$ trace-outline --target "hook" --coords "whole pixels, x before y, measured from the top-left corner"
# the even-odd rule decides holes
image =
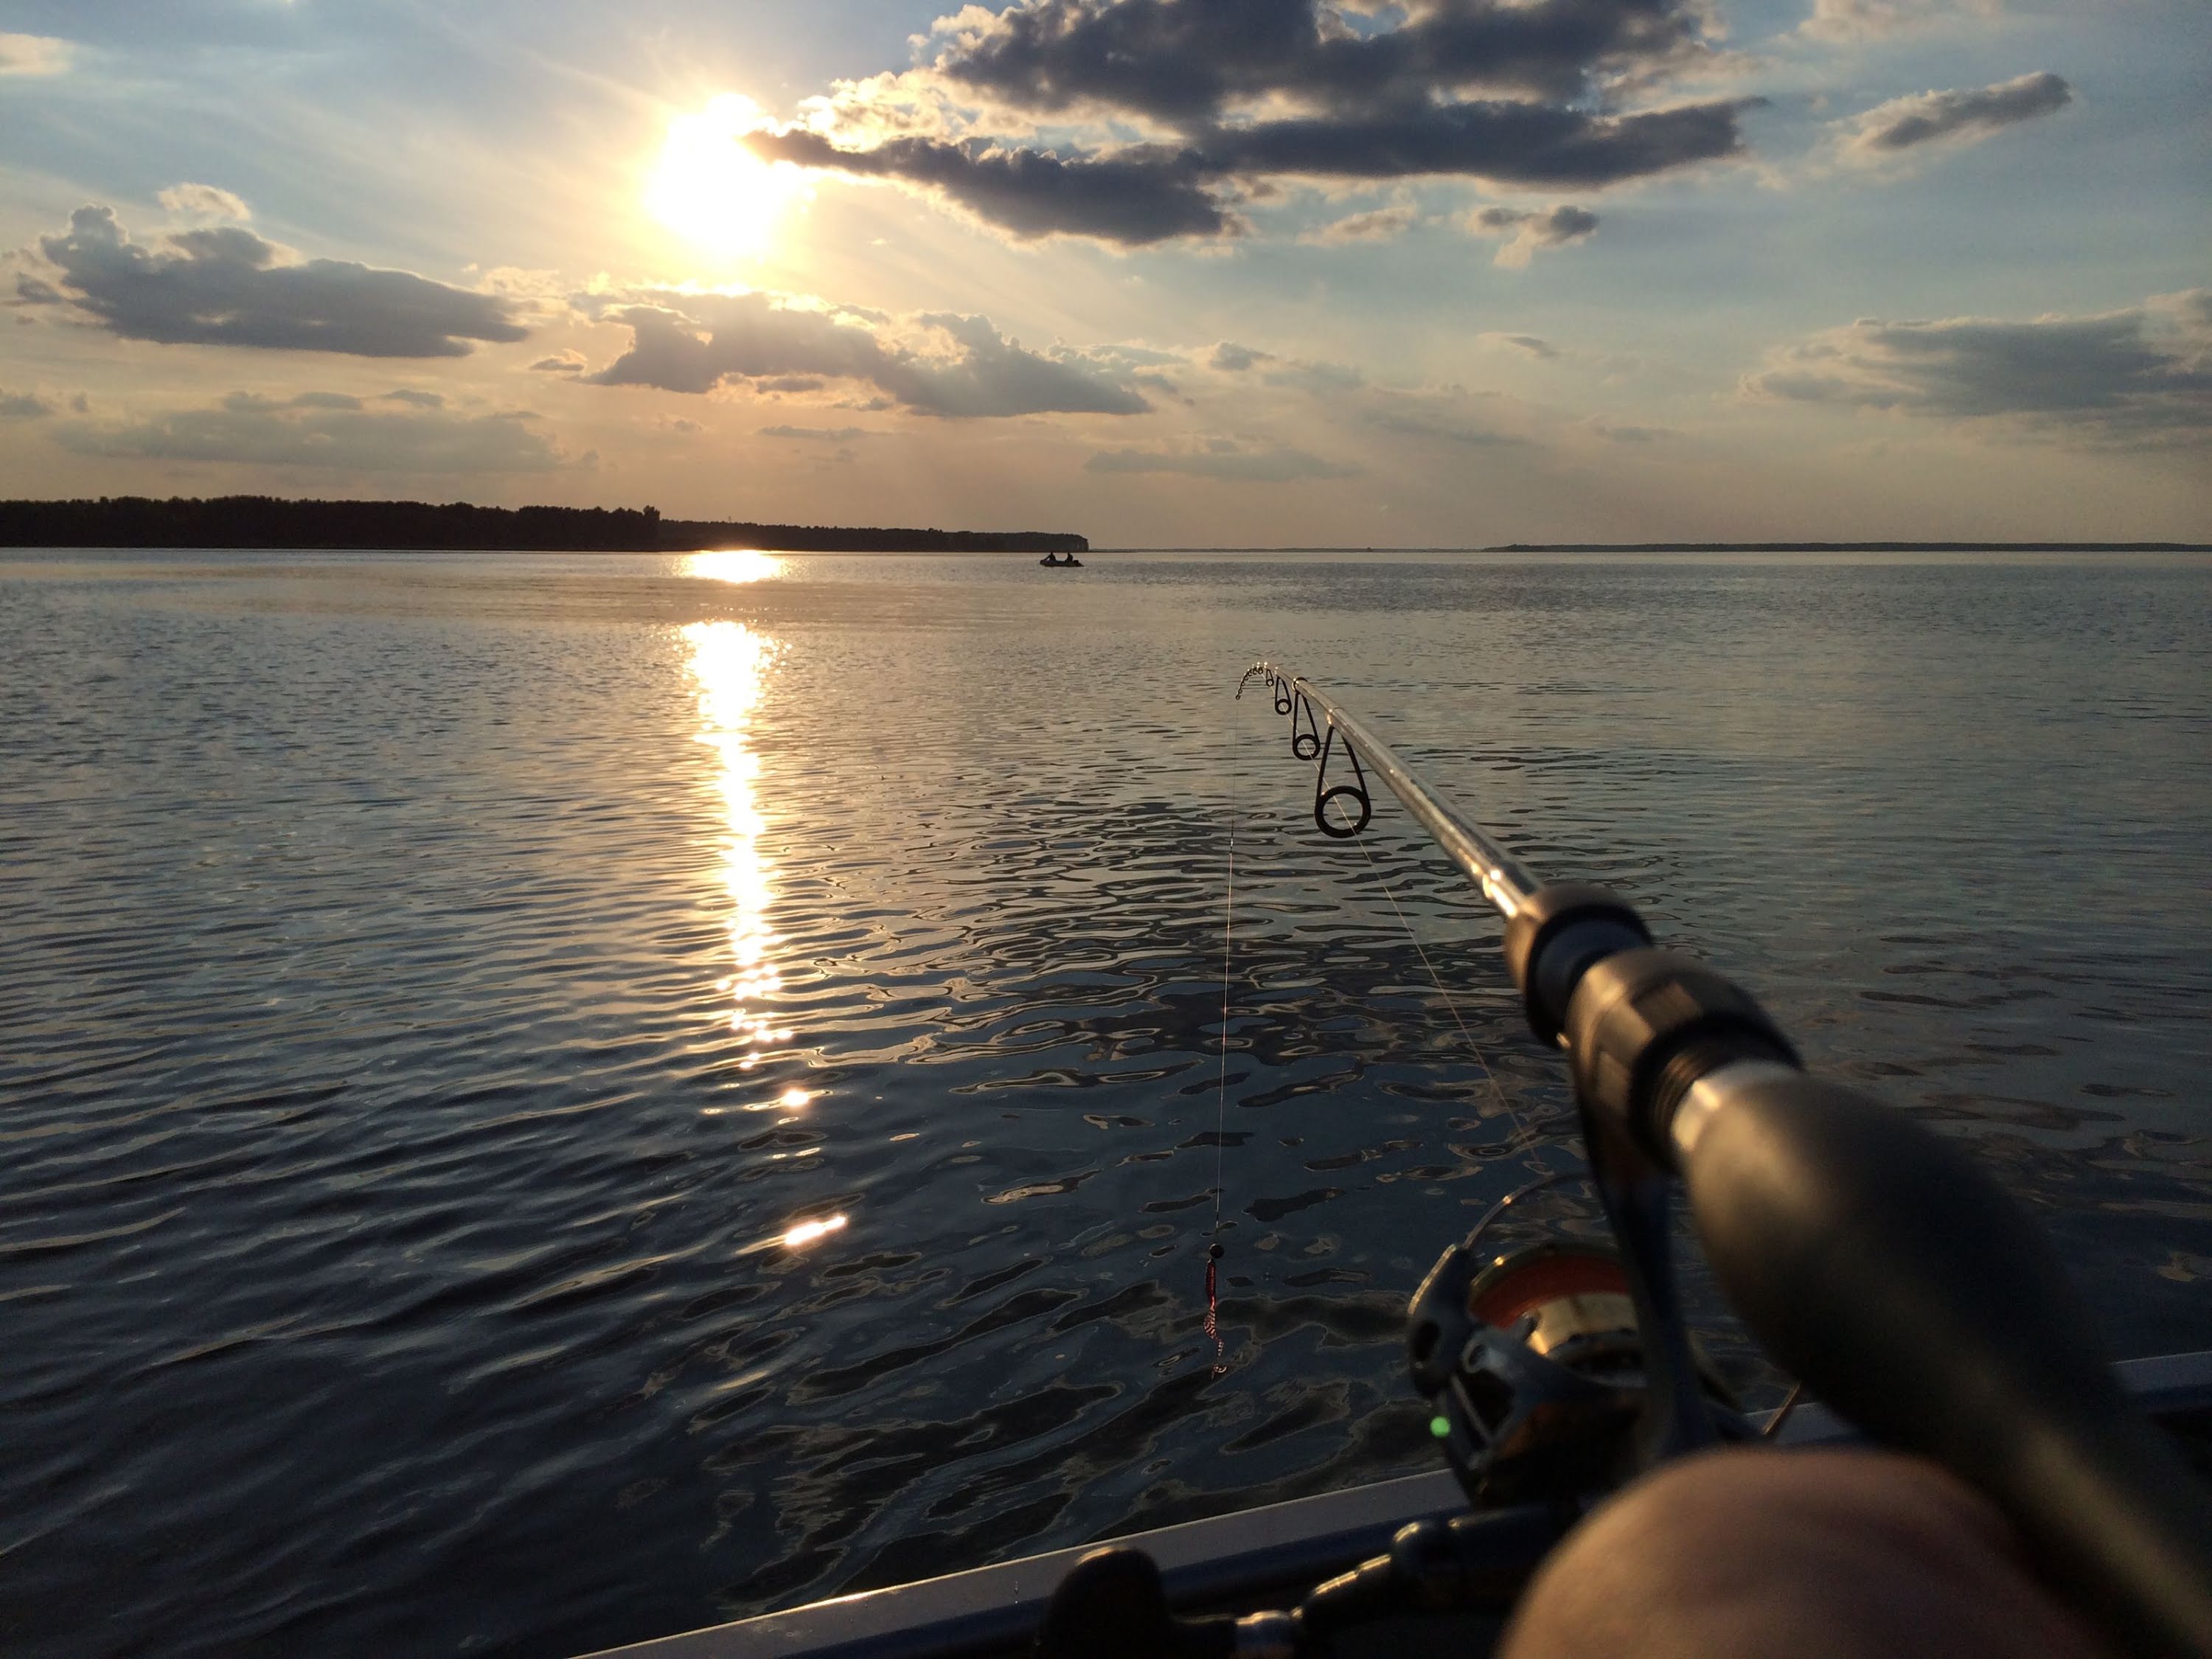
[[[1314,816],[1317,826],[1324,834],[1336,839],[1354,839],[1371,820],[1371,799],[1357,755],[1348,738],[1342,746],[1354,772],[1356,783],[1326,787],[1328,763],[1336,744],[1336,728],[1332,720],[1317,767]],[[1330,800],[1346,797],[1357,803],[1357,818],[1347,827],[1338,827],[1327,817],[1326,809]]]
[[[1321,753],[1323,746],[1321,734],[1312,706],[1302,690],[1293,693],[1291,750],[1297,759],[1314,761]],[[1301,714],[1304,721],[1304,730],[1298,726]]]

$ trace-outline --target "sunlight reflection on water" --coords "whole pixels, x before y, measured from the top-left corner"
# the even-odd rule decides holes
[[[763,1006],[782,985],[772,953],[776,941],[767,919],[772,896],[772,867],[762,848],[763,823],[756,801],[760,759],[750,745],[752,720],[780,648],[778,642],[737,621],[694,623],[681,631],[690,650],[701,724],[697,740],[716,750],[720,763],[715,781],[722,803],[720,878],[731,907],[726,925],[734,972],[721,985],[732,1000],[729,1026],[740,1040],[758,1048],[789,1041],[793,1033],[780,1027]],[[737,559],[760,556],[731,554],[698,556]]]

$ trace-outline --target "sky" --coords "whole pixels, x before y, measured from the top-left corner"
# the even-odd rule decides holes
[[[1082,532],[1098,546],[1475,546],[1518,541],[2212,538],[2212,32],[2202,0],[992,0],[958,9],[901,0],[0,0],[0,496],[260,494],[654,507],[671,517]]]

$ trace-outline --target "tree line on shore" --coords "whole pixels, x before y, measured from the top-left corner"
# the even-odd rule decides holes
[[[134,497],[0,501],[0,547],[568,551],[686,551],[731,547],[799,551],[1033,552],[1089,550],[1087,538],[1071,533],[774,525],[749,522],[663,519],[656,508],[499,507],[411,501],[289,500],[252,495],[204,499]]]

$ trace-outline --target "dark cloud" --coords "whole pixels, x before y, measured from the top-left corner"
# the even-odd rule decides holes
[[[843,149],[815,132],[757,133],[745,142],[766,157],[933,189],[1018,239],[1070,234],[1135,246],[1176,237],[1239,234],[1245,227],[1222,194],[1240,177],[1273,175],[1375,179],[1456,174],[1510,187],[1601,187],[1741,152],[1738,116],[1749,101],[1738,99],[1609,118],[1563,107],[1512,102],[1464,104],[1348,118],[1304,118],[1218,130],[1180,149],[1142,145],[1103,157],[1073,159],[980,143],[903,137],[866,149]]]
[[[1117,449],[1094,453],[1086,463],[1086,471],[1101,474],[1170,473],[1244,483],[1283,483],[1300,480],[1341,478],[1358,475],[1360,468],[1331,462],[1297,448],[1276,446],[1250,449],[1227,440],[1216,439],[1186,450]]]
[[[531,371],[565,374],[580,374],[588,364],[581,353],[570,349],[565,349],[556,355],[537,360],[529,365]]]
[[[2072,100],[2072,88],[2058,75],[2041,71],[1978,89],[1934,91],[1890,100],[1844,124],[1845,153],[1861,160],[1881,160],[1932,142],[1974,142],[2007,126],[2057,112]]]
[[[928,313],[899,322],[848,310],[808,308],[768,294],[692,295],[657,291],[635,296],[631,302],[583,301],[633,331],[630,348],[589,380],[597,385],[642,385],[702,394],[730,380],[771,386],[799,376],[811,380],[848,380],[872,385],[902,405],[924,413],[956,417],[1005,416],[1049,412],[1133,414],[1151,407],[1140,395],[1121,380],[1082,362],[1057,360],[1030,351],[1000,335],[986,318]]]
[[[1741,100],[1609,114],[1609,94],[1709,52],[1706,7],[1697,0],[1420,0],[1373,9],[1358,28],[1324,0],[1027,0],[994,14],[974,5],[939,24],[934,59],[905,76],[848,88],[836,104],[841,136],[799,127],[746,139],[763,156],[932,191],[1016,238],[1074,234],[1127,246],[1242,233],[1238,199],[1263,198],[1279,177],[1377,180],[1462,176],[1516,188],[1597,188],[1740,153]],[[1021,126],[1074,115],[1139,131],[1146,141],[1089,153],[1048,150],[1012,137],[920,136],[964,99]],[[1352,240],[1405,228],[1412,217],[1389,208],[1322,240]]]
[[[1356,32],[1323,0],[1027,0],[991,17],[973,6],[951,20],[934,70],[951,82],[1015,106],[1041,112],[1106,111],[1142,115],[1187,128],[1212,125],[1225,112],[1266,100],[1334,112],[1404,110],[1475,88],[1567,101],[1585,95],[1605,74],[1694,53],[1704,45],[1702,12],[1675,0],[1410,0],[1397,27]]]
[[[225,224],[174,234],[161,252],[131,242],[111,208],[88,205],[76,210],[68,233],[41,237],[39,249],[57,272],[54,283],[19,280],[18,295],[36,304],[62,297],[118,336],[155,342],[325,351],[373,357],[447,357],[467,355],[471,341],[513,342],[527,337],[506,299],[447,286],[407,272],[325,259],[289,263],[285,251],[242,227]]]
[[[1270,122],[1219,132],[1206,146],[1206,162],[1222,175],[1250,173],[1376,179],[1456,174],[1516,185],[1606,185],[1738,153],[1741,147],[1736,117],[1748,101],[1737,99],[1607,118],[1564,107],[1518,102],[1469,103],[1341,120],[1316,118]]]
[[[1468,216],[1469,228],[1482,235],[1510,236],[1495,258],[1495,264],[1506,268],[1525,268],[1537,249],[1561,246],[1593,235],[1600,222],[1596,215],[1577,206],[1562,205],[1539,211],[1492,207],[1475,210]]]
[[[2004,421],[2100,442],[2164,444],[2212,434],[2212,306],[2200,290],[2154,300],[2139,307],[2094,316],[2013,321],[1976,319],[1899,322],[1864,319],[1772,354],[1771,368],[1744,383],[1751,396],[1884,410],[1972,421]]]
[[[92,456],[325,469],[336,471],[428,474],[545,471],[564,464],[562,455],[532,416],[520,412],[468,416],[441,410],[371,411],[357,398],[310,392],[282,401],[238,392],[211,407],[180,410],[119,422],[72,421],[54,428],[55,441],[74,453]]]
[[[1181,236],[1217,236],[1236,233],[1241,222],[1205,188],[1218,174],[1193,151],[1139,145],[1105,157],[1068,157],[980,141],[960,143],[920,137],[898,137],[867,149],[843,149],[816,133],[796,131],[752,134],[747,144],[766,158],[864,177],[896,180],[939,192],[975,216],[1022,239],[1074,234],[1136,246]]]
[[[24,421],[39,419],[56,413],[55,404],[33,393],[14,393],[0,388],[0,421]]]

